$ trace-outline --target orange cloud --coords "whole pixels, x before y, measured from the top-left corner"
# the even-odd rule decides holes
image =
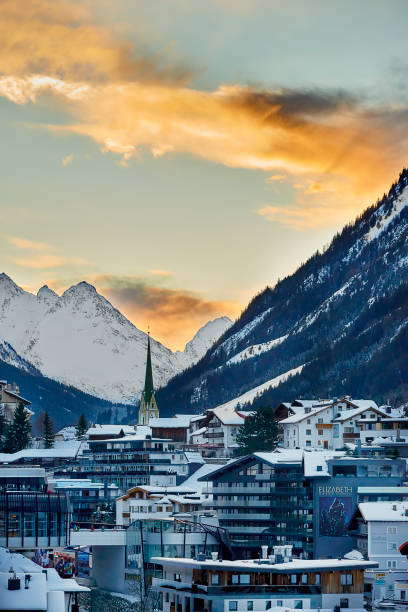
[[[266,178],[265,182],[268,183],[272,183],[277,181],[279,182],[283,181],[286,177],[286,175],[282,174],[274,174],[276,175],[272,175]]]
[[[147,330],[149,325],[153,337],[173,350],[184,350],[185,343],[190,340],[197,330],[209,320],[219,316],[226,316],[234,317],[239,314],[242,307],[239,303],[209,300],[197,293],[180,289],[173,289],[155,285],[152,279],[134,276],[95,275],[97,276],[87,276],[86,280],[94,285],[100,293],[104,296],[140,329]],[[67,283],[55,280],[48,280],[47,285],[59,292],[67,288]],[[78,282],[78,278],[70,280],[70,283]]]
[[[22,237],[6,237],[6,240],[12,245],[20,249],[27,249],[37,251],[47,251],[51,249],[50,245],[42,242],[36,242],[26,239]]]
[[[11,258],[9,260],[20,267],[40,270],[43,269],[59,268],[65,266],[84,266],[89,264],[86,261],[78,258],[65,257],[56,255],[49,253],[51,254],[46,254],[35,257],[25,258]]]
[[[90,82],[136,80],[183,82],[190,76],[190,71],[182,66],[170,67],[166,58],[167,49],[161,53],[149,54],[141,48],[136,53],[129,42],[119,40],[105,27],[94,24],[89,2],[80,4],[71,0],[2,0],[0,4],[0,38],[1,42],[0,73],[7,75],[20,76],[30,74],[40,74],[68,81],[82,81]]]
[[[23,268],[36,269],[40,270],[44,269],[59,268],[69,266],[81,266],[90,265],[86,261],[79,258],[66,257],[58,255],[52,252],[56,250],[53,246],[42,242],[36,242],[20,237],[6,237],[7,241],[13,246],[21,250],[28,250],[38,253],[27,257],[12,257],[8,259],[16,265]]]
[[[70,154],[63,158],[61,162],[64,167],[65,167],[71,164],[73,160],[74,157],[73,154]]]
[[[186,87],[190,72],[181,67],[170,67],[157,55],[147,55],[114,38],[108,30],[92,25],[92,14],[85,8],[67,0],[56,3],[49,0],[5,0],[0,6],[0,37],[4,51],[0,60],[0,94],[20,105],[29,102],[44,103],[52,93],[72,118],[72,124],[46,127],[58,131],[67,131],[91,138],[100,146],[101,151],[119,155],[122,165],[127,165],[147,148],[155,157],[171,153],[186,153],[227,166],[275,172],[267,181],[281,180],[273,177],[289,175],[297,188],[302,185],[295,204],[288,208],[268,202],[259,209],[266,218],[299,227],[337,223],[359,211],[392,181],[408,151],[408,108],[370,108],[355,96],[343,91],[275,89],[264,90],[238,85],[222,85],[212,92]]]

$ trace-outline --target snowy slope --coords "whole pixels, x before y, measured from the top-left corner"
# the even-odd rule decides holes
[[[82,282],[70,288],[61,297],[47,287],[41,288],[36,296],[20,288],[5,274],[0,274],[0,340],[8,350],[8,361],[19,368],[19,358],[32,365],[45,376],[72,386],[96,396],[116,402],[133,402],[139,395],[143,387],[146,354],[147,336],[130,322],[88,283]],[[220,335],[231,325],[231,321],[224,316],[205,325],[187,345],[185,351],[174,353],[152,338],[152,356],[155,384],[158,388],[174,375],[197,361]]]
[[[186,411],[210,408],[240,398],[258,405],[265,403],[272,405],[298,397],[334,397],[343,394],[366,395],[382,403],[393,401],[397,404],[408,401],[408,229],[408,169],[404,169],[387,194],[336,235],[324,251],[315,253],[291,275],[256,295],[237,321],[231,326],[198,363],[178,376],[161,389],[158,398],[162,405],[176,405]],[[279,380],[277,386],[268,384],[282,373],[297,369],[300,364],[305,364],[300,375]]]

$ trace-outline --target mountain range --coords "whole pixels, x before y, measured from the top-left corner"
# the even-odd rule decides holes
[[[137,328],[91,285],[85,282],[81,282],[69,288],[60,296],[46,286],[42,287],[36,295],[22,289],[10,277],[3,273],[0,278],[0,369],[6,364],[34,377],[43,385],[45,379],[52,380],[93,397],[92,404],[98,398],[121,405],[137,403],[144,384],[147,342],[147,335]],[[220,317],[205,324],[187,344],[184,351],[173,352],[151,337],[151,346],[155,385],[162,386],[174,375],[197,361],[232,323],[228,317]],[[56,407],[41,406],[55,415]],[[15,373],[13,380],[21,378]]]
[[[156,395],[163,414],[170,414],[174,405],[180,411],[193,412],[228,402],[235,406],[274,404],[296,398],[333,397],[349,394],[355,397],[368,396],[381,403],[388,402],[400,404],[408,401],[408,172],[406,168],[386,194],[334,237],[329,246],[322,252],[316,252],[296,272],[256,295],[236,322],[228,328],[201,360],[172,379]]]

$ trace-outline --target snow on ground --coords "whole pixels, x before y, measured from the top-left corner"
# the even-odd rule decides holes
[[[286,372],[257,386],[232,400],[218,406],[215,408],[235,408],[239,405],[243,405],[247,403],[252,403],[255,398],[267,390],[276,387],[290,378],[290,377],[300,373],[303,369],[305,364],[303,364]]]
[[[236,333],[231,336],[220,345],[215,352],[216,355],[220,350],[224,350],[227,352],[234,349],[240,341],[246,337],[255,327],[261,323],[271,310],[271,308],[269,308],[249,322]]]
[[[377,223],[374,227],[370,229],[364,237],[364,239],[367,243],[377,238],[400,213],[404,207],[408,205],[408,189],[404,189],[402,193],[395,199],[392,211],[387,217],[383,218],[379,215]],[[379,210],[380,213],[382,207]]]
[[[270,341],[263,343],[253,345],[239,352],[226,362],[226,365],[229,365],[239,363],[247,359],[250,359],[270,350],[274,347],[282,343],[288,336],[288,334],[285,335]]]

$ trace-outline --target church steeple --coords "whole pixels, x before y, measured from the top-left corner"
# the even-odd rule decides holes
[[[145,380],[144,391],[143,389],[139,411],[138,425],[148,425],[151,418],[159,418],[159,412],[154,393],[153,378],[151,358],[150,333],[148,331],[147,354]]]

